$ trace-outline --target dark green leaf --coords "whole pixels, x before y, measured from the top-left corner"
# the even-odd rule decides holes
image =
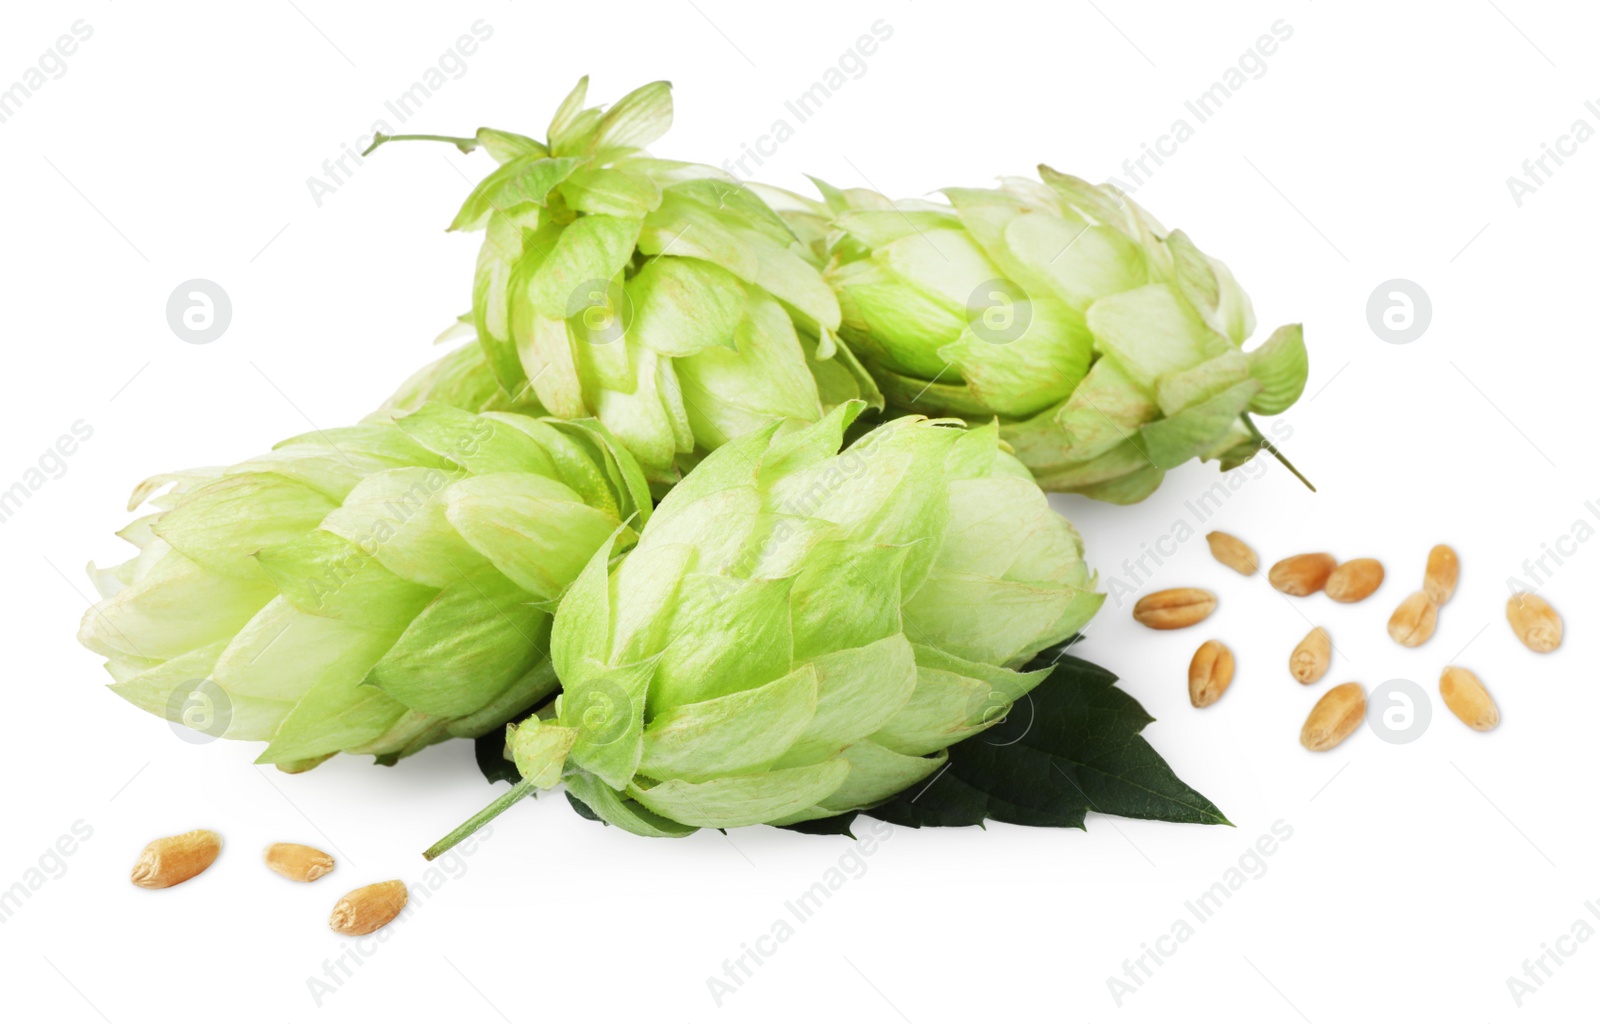
[[[474,739],[475,753],[478,768],[489,783],[508,782],[514,785],[522,778],[514,763],[504,757],[505,741],[505,729],[496,729]]]
[[[851,826],[858,812],[847,812],[847,813],[825,818],[809,820],[779,827],[800,833],[816,835],[842,835],[853,839],[857,838],[851,830]]]
[[[1138,732],[1153,720],[1133,698],[1115,686],[1115,674],[1066,653],[1066,646],[1039,659],[1030,668],[1054,666],[1054,671],[997,726],[950,748],[949,764],[929,782],[920,783],[866,814],[909,827],[980,825],[987,819],[1023,825],[1083,828],[1086,812],[1187,823],[1231,824],[1213,803],[1181,780]]]
[[[1138,733],[1153,720],[1133,698],[1115,686],[1115,674],[1065,653],[1071,642],[1038,658],[1029,669],[1054,666],[1054,671],[995,727],[950,748],[948,765],[928,781],[920,782],[885,804],[862,813],[896,824],[914,827],[981,825],[987,820],[1034,826],[1083,828],[1087,812],[1186,823],[1231,824],[1212,802],[1183,782]],[[854,812],[783,827],[808,834],[853,836]],[[493,775],[485,765],[484,740],[479,740],[480,766],[491,780],[516,779],[514,766],[504,762],[511,775]],[[592,810],[568,793],[573,809],[590,820],[599,820]],[[491,751],[503,763],[498,738]]]
[[[602,819],[585,803],[569,791],[564,791],[570,805],[580,816],[588,820],[595,821],[605,824],[609,824]]]

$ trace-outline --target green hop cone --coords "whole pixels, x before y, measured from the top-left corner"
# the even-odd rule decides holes
[[[999,189],[946,189],[949,203],[893,202],[869,190],[838,190],[818,182],[827,203],[804,206],[791,196],[779,204],[798,233],[830,258],[826,276],[841,300],[841,336],[873,374],[892,407],[925,414],[1000,419],[1002,434],[1046,490],[1071,491],[1122,504],[1142,500],[1158,486],[1165,472],[1195,458],[1219,460],[1229,469],[1269,446],[1248,416],[1282,413],[1302,394],[1308,359],[1299,324],[1282,327],[1253,352],[1241,351],[1255,324],[1250,302],[1225,265],[1201,252],[1182,231],[1168,231],[1122,193],[1041,167],[1043,182],[1007,178]],[[825,241],[818,238],[823,215],[831,218]]]
[[[624,544],[649,513],[648,485],[631,457],[592,424],[547,422],[514,414],[475,414],[429,404],[408,416],[290,438],[268,454],[233,466],[153,478],[134,492],[130,511],[148,499],[157,509],[120,532],[141,551],[115,568],[89,571],[103,598],[84,616],[79,640],[106,658],[114,691],[140,708],[217,736],[269,742],[259,761],[301,771],[338,752],[373,754],[385,764],[449,736],[478,736],[497,728],[553,692],[557,685],[547,652],[554,605],[594,552]]]
[[[511,399],[561,418],[595,417],[629,448],[655,483],[671,483],[702,454],[778,417],[812,423],[843,401],[862,397],[882,406],[872,379],[835,340],[840,308],[812,258],[779,216],[728,174],[708,166],[652,158],[644,149],[667,131],[673,118],[669,83],[657,82],[637,89],[608,109],[585,108],[586,78],[557,109],[545,142],[489,128],[454,142],[465,151],[482,145],[501,165],[473,189],[450,228],[485,232],[476,272],[471,316],[486,368]],[[482,388],[462,388],[469,399]]]
[[[714,451],[662,501],[635,546],[618,564],[606,550],[596,554],[560,604],[551,642],[563,692],[547,713],[509,728],[507,745],[524,781],[429,853],[434,855],[525,793],[560,782],[605,820],[643,836],[681,836],[699,828],[794,823],[879,804],[938,770],[948,747],[998,722],[1047,672],[1017,670],[1039,651],[1078,632],[1101,605],[1075,529],[1054,512],[1023,466],[1001,448],[994,423],[968,431],[957,421],[901,417],[876,428],[840,452],[845,430],[862,406],[853,402],[807,428],[769,426]]]

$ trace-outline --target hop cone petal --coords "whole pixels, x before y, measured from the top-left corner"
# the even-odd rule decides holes
[[[999,189],[947,189],[950,204],[894,203],[868,190],[838,190],[819,182],[825,203],[777,192],[785,218],[828,260],[826,276],[840,298],[842,339],[857,353],[892,407],[911,412],[1000,421],[1002,434],[1043,487],[1124,503],[1140,500],[1156,488],[1166,471],[1194,458],[1217,459],[1230,468],[1261,449],[1248,413],[1280,414],[1300,396],[1306,380],[1306,353],[1298,324],[1281,329],[1255,351],[1240,351],[1255,325],[1250,303],[1225,265],[1201,252],[1182,231],[1168,231],[1120,192],[1040,167],[1043,180],[1007,179]]]
[[[811,423],[844,401],[863,398],[882,406],[877,388],[851,352],[834,343],[841,316],[837,299],[823,278],[814,253],[757,194],[717,168],[651,158],[645,151],[672,123],[670,89],[664,81],[644,86],[607,109],[585,107],[586,80],[568,97],[552,122],[547,143],[484,128],[476,138],[501,164],[467,198],[451,227],[485,232],[474,281],[472,321],[481,353],[478,364],[449,357],[398,392],[389,407],[406,409],[425,396],[473,410],[508,406],[564,418],[596,417],[635,455],[654,484],[671,484],[702,454],[776,417]]]
[[[144,486],[134,496],[157,507],[121,533],[141,550],[128,563],[92,573],[103,597],[84,617],[79,640],[107,658],[113,690],[137,706],[210,735],[268,742],[261,761],[300,770],[340,751],[373,754],[386,763],[447,736],[486,734],[553,692],[557,683],[547,653],[554,605],[594,552],[625,541],[650,512],[646,482],[632,458],[595,425],[551,423],[511,413],[475,414],[427,403],[401,419],[293,437],[266,455],[223,469],[157,478],[158,497]]]
[[[596,554],[564,597],[552,630],[552,658],[564,686],[553,719],[520,725],[511,736],[525,778],[549,786],[559,777],[605,820],[645,835],[678,835],[696,828],[800,821],[876,804],[939,769],[945,748],[996,722],[1042,675],[1017,671],[1033,654],[1078,632],[1101,604],[1073,527],[1052,511],[1022,465],[1003,451],[995,425],[969,430],[958,422],[899,417],[844,445],[845,431],[862,406],[852,402],[806,428],[775,423],[731,441],[706,457],[661,503],[633,549],[618,562],[607,548]]]

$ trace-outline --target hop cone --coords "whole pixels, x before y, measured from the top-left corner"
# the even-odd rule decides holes
[[[130,510],[170,483],[172,488],[120,534],[141,550],[133,559],[109,570],[89,569],[103,597],[84,617],[79,640],[106,658],[113,690],[143,710],[185,722],[191,696],[208,704],[203,721],[186,721],[212,735],[269,742],[259,761],[301,771],[340,751],[370,754],[387,763],[448,736],[476,736],[497,728],[556,689],[546,650],[554,604],[595,551],[631,536],[624,522],[648,516],[648,489],[639,468],[597,428],[577,423],[554,424],[514,414],[475,414],[428,404],[402,419],[293,437],[265,455],[228,468],[155,477],[135,491]]]
[[[1129,504],[1150,495],[1167,471],[1195,458],[1221,460],[1225,469],[1249,459],[1266,444],[1248,414],[1281,414],[1301,395],[1308,363],[1299,325],[1282,327],[1254,352],[1240,350],[1255,326],[1250,302],[1225,265],[1198,250],[1182,231],[1167,231],[1121,193],[1040,167],[1044,182],[1007,178],[1000,189],[945,189],[950,205],[891,201],[868,190],[840,191],[820,183],[826,206],[785,200],[785,215],[811,246],[831,259],[826,276],[841,299],[841,336],[868,367],[891,405],[907,411],[1001,421],[1001,432],[1043,487]]]
[[[774,425],[727,444],[706,458],[662,501],[635,548],[616,566],[602,550],[560,604],[551,651],[564,688],[551,717],[511,727],[507,742],[527,785],[551,786],[564,777],[570,791],[608,821],[644,835],[684,835],[695,828],[790,823],[878,804],[940,768],[945,748],[997,722],[1046,673],[1015,670],[1037,652],[1077,632],[1101,604],[1072,526],[1054,512],[1020,463],[999,448],[994,424],[968,431],[958,422],[902,417],[877,428],[840,453],[844,431],[861,407],[852,402],[817,424],[785,433]]]
[[[511,399],[561,418],[596,417],[636,456],[653,482],[670,483],[703,453],[779,417],[812,423],[841,401],[861,397],[882,403],[869,376],[834,340],[840,314],[836,298],[785,223],[754,194],[714,167],[651,158],[643,149],[666,132],[673,118],[669,83],[658,82],[632,92],[609,109],[585,108],[586,78],[556,111],[545,142],[488,128],[457,142],[462,150],[482,145],[501,165],[473,189],[450,228],[485,231],[473,289],[472,320],[488,372]],[[471,363],[456,363],[449,380],[465,398],[485,389],[461,376]]]

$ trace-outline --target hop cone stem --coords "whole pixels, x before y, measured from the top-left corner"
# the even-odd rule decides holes
[[[510,789],[430,847],[422,855],[430,862],[449,850],[520,800],[534,791],[533,782],[524,778]]]
[[[1242,419],[1253,438],[1261,447],[1270,453],[1289,471],[1312,492],[1316,493],[1316,488],[1271,441],[1266,438],[1255,425],[1248,414],[1241,414]]]
[[[364,158],[385,143],[396,141],[433,141],[450,143],[464,153],[470,153],[477,147],[478,141],[474,138],[456,137],[440,135],[420,134],[388,135],[377,133],[372,144],[361,154]]]

